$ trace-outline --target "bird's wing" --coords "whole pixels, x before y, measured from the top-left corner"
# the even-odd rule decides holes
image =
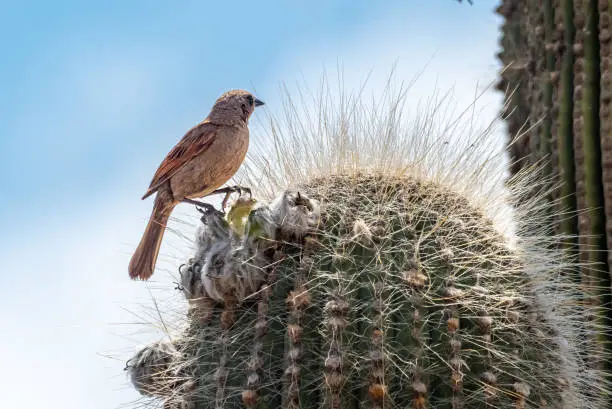
[[[160,165],[155,174],[146,193],[141,199],[144,199],[155,192],[161,185],[167,181],[182,167],[193,158],[207,150],[210,146],[216,137],[218,126],[206,120],[190,129],[176,145],[167,155]]]

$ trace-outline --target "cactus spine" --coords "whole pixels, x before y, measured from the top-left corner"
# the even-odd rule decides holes
[[[182,290],[190,306],[188,326],[171,341],[146,347],[131,360],[130,371],[135,387],[143,394],[159,398],[166,408],[396,408],[600,408],[607,388],[597,372],[584,366],[580,334],[595,329],[585,318],[589,307],[580,304],[581,292],[569,274],[576,268],[556,247],[559,237],[547,235],[540,221],[556,217],[550,204],[541,201],[548,191],[537,181],[541,173],[527,172],[508,182],[516,205],[516,232],[503,225],[504,194],[489,182],[498,177],[499,160],[486,153],[486,133],[475,140],[464,136],[461,148],[447,146],[451,127],[435,129],[429,121],[404,130],[399,119],[404,93],[401,89],[397,98],[386,96],[368,109],[356,98],[342,95],[339,108],[324,93],[316,116],[288,112],[289,128],[275,121],[271,128],[277,142],[273,159],[256,153],[243,177],[257,178],[261,200],[256,203],[239,199],[227,216],[217,212],[205,213],[195,239],[196,251],[181,269]]]
[[[235,234],[218,214],[205,215],[198,237],[199,249],[183,271],[183,291],[193,303],[191,328],[174,344],[156,344],[142,350],[133,363],[133,382],[142,392],[164,397],[167,407],[219,408],[246,407],[294,408],[403,407],[425,408],[498,407],[577,407],[581,387],[556,323],[540,300],[522,254],[512,249],[486,218],[459,195],[432,183],[381,175],[358,175],[317,178],[297,192],[286,192],[270,206],[261,205],[250,213],[244,238]],[[223,250],[209,237],[224,232]],[[200,313],[214,303],[217,313]],[[188,377],[177,377],[179,367]]]

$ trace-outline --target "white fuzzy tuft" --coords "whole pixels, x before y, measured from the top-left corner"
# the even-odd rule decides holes
[[[284,191],[268,205],[256,204],[247,220],[244,237],[240,237],[231,229],[221,213],[213,212],[204,214],[201,219],[202,223],[196,233],[195,254],[181,270],[181,286],[187,299],[196,302],[204,297],[222,303],[228,294],[232,294],[237,300],[241,301],[257,292],[265,279],[262,258],[265,250],[279,240],[299,239],[315,228],[320,218],[318,202],[297,191]]]
[[[289,190],[279,195],[270,205],[271,212],[275,215],[277,224],[282,231],[297,238],[303,237],[308,232],[317,226],[320,218],[320,211],[318,202],[309,198],[305,194],[295,190]]]
[[[172,382],[176,380],[175,368],[173,363],[180,355],[171,342],[163,341],[159,341],[140,350],[130,361],[127,368],[132,384],[144,395],[160,396],[171,395],[172,391],[170,387]]]

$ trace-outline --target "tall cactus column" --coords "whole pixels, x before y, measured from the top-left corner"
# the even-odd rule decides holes
[[[516,86],[523,83],[524,71],[529,67],[525,63],[526,59],[521,57],[524,50],[520,21],[518,17],[522,14],[518,11],[520,6],[518,1],[506,1],[499,7],[498,12],[506,17],[502,26],[503,35],[500,40],[502,47],[497,56],[503,61],[513,61],[502,73],[498,86],[499,91],[506,92],[508,111],[503,113],[507,121],[509,136],[511,140],[517,138],[516,142],[508,147],[511,161],[511,173],[517,173],[523,165],[529,141],[524,137],[525,125],[528,118],[528,110],[524,109],[529,105],[522,102],[522,94],[524,90]]]
[[[552,162],[553,176],[560,185],[553,197],[558,199],[561,206],[555,230],[567,235],[566,250],[571,256],[575,253],[577,244],[579,258],[583,265],[579,280],[587,291],[587,301],[600,308],[596,320],[603,330],[597,335],[601,349],[612,357],[612,342],[609,334],[612,330],[610,258],[608,252],[612,243],[612,228],[609,228],[612,216],[612,154],[608,154],[612,146],[610,110],[610,74],[610,0],[546,0],[541,6],[545,13],[545,30],[541,28],[538,9],[534,3],[504,0],[498,10],[504,17],[501,59],[504,64],[518,64],[537,67],[535,73],[512,78],[503,72],[508,88],[517,87],[521,95],[527,94],[532,104],[526,105],[519,99],[508,97],[509,111],[522,104],[532,121],[543,120],[543,128],[532,127],[525,137],[530,141],[523,154],[522,166],[512,168],[511,172],[518,173],[527,164],[547,155]],[[538,102],[541,89],[533,85],[538,77],[539,69],[545,61],[553,79],[553,86],[542,103]],[[554,53],[538,54],[529,51],[540,48],[533,42],[546,43],[546,49]],[[605,369],[612,375],[612,367],[606,367],[606,359],[593,362],[594,367]],[[543,31],[547,34],[551,17],[556,22],[552,35],[538,35]],[[549,116],[544,109],[548,104],[548,95],[552,96],[552,109]],[[509,27],[520,26],[519,40]],[[510,132],[518,126],[509,118]],[[519,49],[525,40],[531,45],[527,48]],[[551,121],[549,135],[546,121]],[[549,138],[557,143],[548,144]]]
[[[600,287],[599,292],[607,311],[605,323],[605,328],[612,329],[612,212],[612,66],[612,0],[606,1],[602,0],[598,2],[599,28],[599,51],[600,61],[599,72],[600,76],[599,99],[599,141],[595,141],[594,145],[599,148],[597,153],[600,155],[601,171],[599,178],[600,185],[596,189],[594,193],[599,207],[595,232],[598,234],[593,243],[599,249],[596,259],[600,267],[598,274]],[[606,351],[612,351],[612,334],[608,333]],[[612,362],[609,361],[607,369],[612,379]]]
[[[602,156],[603,184],[605,203],[607,241],[607,248],[612,250],[612,200],[607,198],[612,198],[612,0],[599,2],[599,20],[600,62],[601,81],[600,92],[600,131]],[[608,265],[612,267],[612,251],[608,259]]]
[[[576,190],[576,165],[574,161],[573,116],[574,102],[573,98],[574,78],[573,72],[574,58],[574,49],[573,0],[555,0],[555,17],[558,42],[554,47],[559,51],[556,56],[556,65],[559,69],[558,74],[560,78],[559,97],[554,103],[559,106],[558,115],[553,118],[553,122],[557,124],[558,133],[551,135],[557,142],[558,172],[557,176],[560,183],[559,193],[561,205],[559,210],[563,216],[559,218],[559,232],[569,237],[566,242],[568,254],[574,255],[578,244],[575,238],[578,233],[577,215],[575,213],[577,209]]]
[[[588,108],[591,101],[587,94],[593,90],[585,91],[588,86],[587,81],[586,64],[592,67],[591,62],[585,62],[586,18],[582,3],[591,0],[573,0],[573,24],[576,29],[573,46],[574,54],[573,77],[574,82],[573,95],[573,138],[575,170],[577,209],[582,211],[578,214],[578,225],[581,236],[579,242],[581,250],[580,259],[584,264],[589,262],[588,239],[586,233],[590,231],[590,218],[583,210],[586,209],[586,168],[585,164],[584,135],[593,130],[592,118],[588,114],[585,118],[585,112],[588,113]],[[593,283],[590,268],[584,267],[582,271],[582,279],[586,286],[592,287]]]
[[[574,129],[574,134],[576,150],[575,155],[577,163],[577,191],[579,208],[585,210],[579,216],[579,231],[584,235],[581,239],[581,247],[587,250],[582,252],[584,261],[589,263],[583,270],[593,294],[602,310],[598,319],[602,327],[612,328],[609,313],[611,292],[607,250],[607,242],[605,225],[606,221],[604,202],[599,109],[600,97],[600,57],[598,29],[599,18],[597,0],[574,0],[574,20],[577,31],[575,42],[576,60],[574,66],[575,96],[574,123],[580,125]],[[611,351],[612,344],[608,334],[602,332],[600,335],[602,347],[607,351]],[[612,369],[608,361],[602,362],[608,371]]]
[[[537,2],[541,9],[541,18],[539,22],[543,28],[542,30],[545,40],[543,45],[540,41],[541,50],[545,56],[545,60],[540,62],[541,67],[541,79],[543,90],[543,122],[541,130],[542,140],[539,147],[539,157],[544,158],[552,152],[555,152],[557,146],[556,142],[553,138],[553,120],[558,113],[553,104],[554,98],[558,97],[559,76],[556,72],[557,68],[555,61],[555,48],[554,44],[557,39],[557,34],[554,23],[555,19],[555,11],[553,8],[553,0],[545,0],[543,5],[539,2]],[[553,171],[553,163],[558,162],[558,157],[553,157],[551,163],[546,164],[546,176],[551,178]],[[551,194],[550,201],[555,200],[558,196]]]
[[[536,163],[543,157],[542,153],[551,151],[547,146],[550,140],[546,136],[547,121],[550,119],[547,113],[549,105],[546,101],[547,84],[550,80],[547,74],[547,62],[545,46],[546,42],[541,40],[547,36],[545,24],[545,8],[540,0],[527,0],[526,9],[525,30],[527,38],[526,58],[529,68],[525,76],[529,104],[532,108],[529,117],[529,135],[541,135],[540,138],[529,138],[529,150],[533,153],[530,157],[530,162]]]

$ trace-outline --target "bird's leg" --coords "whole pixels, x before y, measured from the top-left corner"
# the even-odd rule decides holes
[[[252,197],[252,193],[250,188],[246,187],[235,186],[239,189],[239,194],[241,198],[243,192],[247,192],[249,196],[249,199],[253,198]]]
[[[184,198],[182,201],[186,203],[195,205],[198,211],[202,212],[201,213],[217,212],[219,211],[215,209],[213,205],[195,200],[187,198]],[[224,211],[221,211],[222,214],[224,214]]]
[[[224,212],[226,207],[227,205],[227,201],[229,200],[229,196],[230,198],[232,192],[231,191],[227,191],[225,194],[224,199],[223,198],[221,206]]]
[[[252,198],[252,193],[250,188],[235,185],[233,186],[222,188],[216,190],[205,196],[217,194],[226,194],[222,202],[222,209],[225,209],[228,200],[231,194],[237,192],[241,198],[243,192],[248,192],[250,198]]]
[[[241,197],[243,192],[248,192],[249,196],[252,197],[251,189],[246,187],[235,185],[236,186],[232,186],[218,189],[214,191],[207,195],[206,196],[217,194],[229,194],[237,192]]]

